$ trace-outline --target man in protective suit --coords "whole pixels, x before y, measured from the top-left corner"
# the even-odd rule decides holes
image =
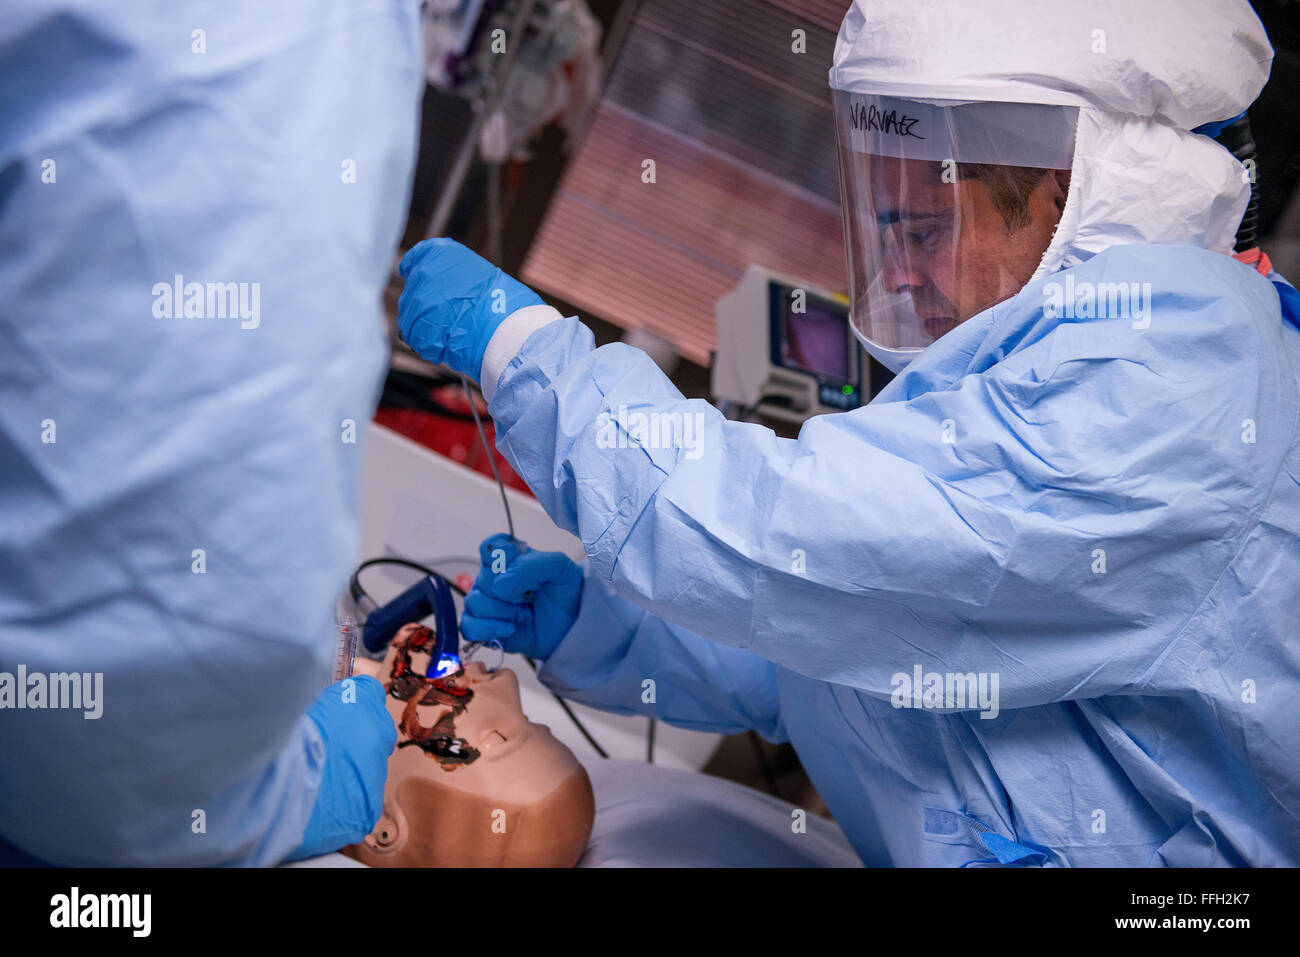
[[[1198,127],[1237,117],[1261,91],[1272,59],[1266,35],[1245,0],[1153,0],[1135,5],[856,1],[843,21],[831,67],[854,326],[868,349],[900,374],[866,408],[810,419],[794,441],[684,398],[646,355],[620,343],[596,349],[590,331],[459,245],[432,239],[407,254],[400,328],[417,352],[478,378],[491,402],[500,447],[555,521],[581,538],[589,559],[581,568],[498,537],[483,544],[485,566],[467,604],[464,632],[547,660],[542,676],[557,692],[592,705],[713,731],[757,730],[771,741],[791,741],[827,805],[867,864],[1259,865],[1300,863],[1300,783],[1293,744],[1300,729],[1300,438],[1300,310],[1294,289],[1231,253],[1250,192],[1249,172]],[[700,417],[704,431],[689,453],[639,437],[611,448],[599,433],[621,410]]]

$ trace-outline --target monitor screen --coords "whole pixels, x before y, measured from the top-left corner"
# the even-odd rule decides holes
[[[781,366],[846,381],[850,379],[850,360],[848,345],[847,309],[810,295],[804,296],[802,312],[794,312],[795,300],[788,289],[774,290],[775,305],[779,310],[778,354],[772,358]]]

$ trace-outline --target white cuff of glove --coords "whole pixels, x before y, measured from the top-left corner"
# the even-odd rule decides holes
[[[510,314],[494,332],[485,350],[479,383],[485,398],[490,401],[494,395],[500,375],[520,351],[528,337],[535,331],[552,322],[564,318],[559,311],[546,304],[538,304],[521,308]]]

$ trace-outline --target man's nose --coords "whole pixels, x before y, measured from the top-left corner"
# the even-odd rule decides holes
[[[884,261],[882,277],[888,291],[895,294],[908,292],[912,288],[919,288],[925,285],[926,278],[924,272],[914,258],[909,256],[903,251],[891,232],[886,236],[884,246]]]

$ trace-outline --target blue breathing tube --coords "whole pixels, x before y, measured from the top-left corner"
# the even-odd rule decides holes
[[[431,575],[423,578],[391,601],[369,613],[363,628],[363,644],[370,653],[377,654],[384,650],[399,628],[408,623],[421,620],[432,614],[435,618],[436,646],[431,655],[426,677],[434,678],[460,671],[459,641],[454,602],[451,590],[446,581],[439,576]]]

